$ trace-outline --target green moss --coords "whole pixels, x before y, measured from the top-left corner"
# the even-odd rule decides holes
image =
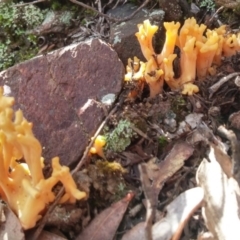
[[[177,95],[179,96],[174,96],[174,97],[170,99],[172,112],[174,112],[176,115],[176,120],[179,121],[183,120],[185,116],[184,117],[184,112],[186,112],[186,102],[183,96],[181,95]]]
[[[114,197],[114,201],[117,201],[121,199],[126,196],[126,195],[129,191],[129,190],[125,183],[124,182],[120,182],[117,187],[117,190]]]
[[[5,44],[1,43],[0,44],[0,70],[8,68],[8,67],[13,65],[14,61],[13,58],[14,60],[14,53],[9,51],[8,46],[5,42]]]
[[[168,141],[166,137],[164,136],[160,136],[158,140],[159,144],[160,151],[161,150],[168,144]]]
[[[129,3],[136,5],[138,5],[138,0],[129,0]]]
[[[85,9],[84,11],[84,15],[87,16],[95,16],[96,14],[96,12],[95,12],[90,9]]]
[[[126,169],[125,169],[121,166],[122,165],[116,162],[110,162],[106,160],[98,160],[97,159],[96,164],[98,171],[102,172],[105,175],[111,174],[115,173],[113,174],[119,173],[117,174],[122,174],[126,172]]]
[[[62,7],[61,3],[59,1],[55,0],[54,0],[50,2],[52,3],[51,4],[50,8],[53,10],[60,10]]]
[[[36,36],[27,33],[28,31],[41,24],[44,18],[45,12],[41,10],[34,5],[28,5],[20,7],[15,4],[11,2],[5,3],[0,3],[0,32],[1,36],[0,51],[0,70],[5,69],[17,63],[30,58],[35,55],[38,51],[37,46],[37,40]]]
[[[240,12],[240,3],[238,3],[238,5],[233,9],[233,13],[237,15],[238,15],[239,18]]]

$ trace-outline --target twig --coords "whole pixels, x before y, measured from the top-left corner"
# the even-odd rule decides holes
[[[128,16],[124,18],[115,18],[103,13],[88,5],[83,3],[76,0],[68,0],[73,3],[81,6],[99,14],[99,15],[108,19],[111,21],[116,22],[121,22],[130,20],[133,17],[144,7],[148,4],[150,0],[145,0],[141,6],[136,9],[133,13]],[[47,0],[36,0],[36,1],[25,3],[18,4],[14,5],[17,7],[21,7],[32,4],[36,4],[41,2],[45,2]],[[98,8],[100,6],[100,10],[101,10],[101,6],[99,4]]]
[[[128,16],[124,18],[118,19],[120,18],[115,18],[108,15],[100,12],[94,8],[88,5],[83,3],[76,0],[68,0],[71,2],[76,4],[93,11],[94,12],[98,13],[99,15],[106,18],[111,21],[116,22],[121,22],[129,20],[134,16],[144,7],[148,4],[150,0],[145,0],[141,6],[136,9],[133,13]]]
[[[184,180],[188,174],[193,172],[198,163],[197,160],[193,167],[188,167],[187,169],[180,178],[179,177],[176,183],[175,183],[173,192],[171,194],[171,196],[170,196],[164,201],[158,204],[158,209],[162,209],[163,206],[165,208],[167,204],[169,204],[179,192],[180,191],[179,187],[181,182],[182,182],[183,178]],[[185,170],[185,168],[182,169]]]
[[[226,82],[233,78],[234,77],[239,75],[240,73],[240,72],[236,72],[232,73],[222,78],[216,83],[209,88],[209,94],[210,92],[209,98],[211,98],[214,93]]]
[[[129,127],[131,127],[133,131],[134,131],[139,135],[151,142],[153,142],[153,140],[148,137],[148,135],[143,132],[139,129],[132,125]]]
[[[117,0],[116,4],[114,5],[112,9],[115,9],[118,5],[120,0]]]
[[[68,0],[73,3],[81,6],[99,14],[99,15],[108,19],[111,21],[116,22],[121,22],[130,20],[133,17],[144,7],[151,1],[149,0],[145,0],[141,6],[136,9],[133,13],[128,16],[124,18],[115,18],[103,13],[88,5],[83,3],[76,0]],[[32,4],[36,4],[41,2],[45,2],[47,0],[37,0],[35,1],[26,3],[18,4],[14,5],[17,7],[21,7]],[[100,5],[100,9],[101,11],[101,7]]]
[[[240,143],[237,138],[234,132],[231,130],[226,129],[223,125],[218,128],[218,132],[224,137],[230,141],[231,145],[232,157],[231,155],[232,165],[232,173],[234,177],[240,186]]]
[[[222,11],[224,8],[224,6],[222,6],[217,9],[217,10],[212,16],[208,22],[211,23],[218,13]]]
[[[71,173],[73,174],[71,175],[73,175],[80,170],[80,169],[85,162],[86,157],[87,159],[87,155],[88,155],[91,148],[96,138],[99,134],[105,125],[106,123],[109,119],[116,111],[119,106],[117,103],[115,106],[108,115],[99,127],[95,133],[88,146],[85,150],[85,151],[81,159],[78,164]]]
[[[45,2],[47,0],[36,0],[36,1],[25,3],[16,4],[15,6],[17,7],[21,7],[32,4],[36,4],[41,2]]]
[[[98,11],[101,12],[102,12],[102,8],[101,1],[99,0],[97,1],[98,5]]]
[[[146,210],[145,229],[145,235],[146,239],[150,240],[154,239],[152,237],[152,227],[153,219],[155,218],[156,204],[154,201],[153,192],[153,191],[147,172],[147,168],[145,164],[141,164],[138,166],[140,173],[140,177],[143,191],[144,191],[146,202]]]
[[[64,192],[64,187],[61,187],[61,188],[56,197],[55,198],[54,202],[51,204],[43,218],[41,220],[38,227],[34,233],[32,239],[33,240],[38,240],[41,233],[47,221],[49,215],[54,209],[57,205],[61,197],[63,196]],[[31,211],[30,209],[29,211]]]
[[[90,150],[96,138],[99,134],[105,125],[108,120],[116,111],[119,106],[119,104],[116,104],[114,108],[113,108],[105,119],[99,127],[95,133],[94,137],[91,140],[91,141],[85,150],[81,159],[76,167],[71,172],[72,175],[79,171],[80,168],[82,167],[86,160]],[[63,195],[64,193],[64,187],[62,187],[56,196],[56,197],[54,201],[50,206],[44,216],[41,220],[38,227],[34,233],[32,240],[37,240],[39,237],[47,221],[49,215],[54,209]]]

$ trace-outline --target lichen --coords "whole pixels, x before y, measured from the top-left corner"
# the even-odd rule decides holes
[[[131,140],[134,135],[134,132],[131,126],[132,126],[132,123],[130,121],[126,120],[120,120],[118,124],[114,130],[105,134],[107,142],[106,147],[106,148],[115,152],[121,152],[125,150],[131,143]]]

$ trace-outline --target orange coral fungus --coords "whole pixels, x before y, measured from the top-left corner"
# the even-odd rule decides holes
[[[153,97],[160,92],[161,92],[163,84],[163,78],[160,77],[163,75],[163,70],[159,68],[156,60],[155,57],[151,57],[147,63],[146,66],[145,74],[144,75],[145,79],[148,84],[150,88],[150,97]]]
[[[148,61],[154,53],[154,50],[152,44],[152,40],[153,36],[158,29],[158,27],[151,24],[149,20],[145,20],[143,23],[138,25],[139,30],[140,31],[136,33],[136,35],[140,44],[142,52],[144,56]]]
[[[45,180],[42,171],[43,163],[43,159],[41,156],[42,148],[40,143],[34,136],[32,132],[32,124],[30,123],[24,118],[21,110],[14,112],[12,108],[15,100],[11,97],[7,97],[3,96],[3,88],[0,88],[0,190],[1,198],[6,201],[12,210],[17,214],[24,229],[28,229],[34,227],[36,223],[41,217],[41,213],[45,208],[48,203],[52,202],[55,198],[52,188],[59,182],[61,182],[65,188],[65,194],[60,201],[73,203],[77,199],[82,199],[86,197],[86,193],[78,190],[68,168],[59,164],[59,159],[56,157],[52,159],[52,165],[53,171],[52,176]],[[26,163],[19,162],[20,159],[24,159]]]
[[[138,81],[143,79],[143,75],[145,71],[145,67],[146,67],[144,62],[141,61],[136,57],[135,56],[133,60],[129,58],[128,61],[128,65],[126,66],[126,70],[127,74],[125,76],[125,81],[136,80]]]
[[[165,22],[164,25],[164,26],[166,30],[166,38],[161,54],[158,54],[157,58],[158,62],[158,63],[162,64],[161,63],[164,58],[168,58],[171,54],[173,54],[177,39],[178,35],[178,31],[180,26],[180,23],[168,22],[170,23]]]
[[[105,156],[103,149],[103,148],[106,144],[106,138],[104,136],[98,135],[95,140],[93,146],[92,148],[91,146],[90,153],[92,154],[96,154],[103,158],[104,159],[106,159]]]
[[[136,35],[140,43],[143,54],[147,61],[142,69],[138,74],[138,79],[144,80],[148,83],[150,90],[150,98],[162,92],[163,81],[164,79],[172,90],[182,90],[182,93],[191,95],[199,91],[198,87],[193,83],[197,77],[200,79],[204,79],[206,75],[213,72],[213,64],[220,65],[222,56],[231,56],[240,50],[240,34],[226,34],[226,28],[223,26],[213,30],[206,29],[205,24],[198,25],[194,18],[188,18],[184,23],[180,30],[180,23],[176,23],[172,22],[163,24],[166,30],[166,39],[162,50],[160,54],[156,54],[152,45],[152,40],[154,33],[158,30],[157,26],[151,25],[148,19],[143,22],[143,24],[138,24],[139,31]],[[174,52],[175,47],[180,48],[180,59],[181,75],[179,78],[175,78],[173,68],[173,62],[177,56]],[[125,80],[131,80],[135,74],[130,75],[129,70],[125,77]]]
[[[137,87],[130,91],[128,95],[129,100],[130,99],[134,99],[142,92],[144,85],[144,80],[145,82],[144,76],[146,65],[145,63],[141,61],[136,57],[135,56],[133,60],[129,58],[128,60],[128,64],[126,67],[126,72],[124,81],[134,81],[137,83]]]

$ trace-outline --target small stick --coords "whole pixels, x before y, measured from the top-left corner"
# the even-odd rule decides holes
[[[25,3],[16,4],[15,6],[17,7],[21,7],[32,4],[36,4],[41,2],[45,2],[47,0],[36,0],[36,1]]]
[[[117,0],[116,4],[114,5],[112,9],[115,9],[118,5],[120,0]]]
[[[219,126],[218,131],[221,135],[230,141],[231,145],[232,157],[231,155],[232,165],[232,173],[234,177],[240,186],[240,143],[237,138],[234,132],[231,130],[226,129],[223,125]]]
[[[212,16],[209,20],[208,22],[211,23],[218,13],[222,11],[224,8],[224,6],[222,6],[217,9],[217,10]]]
[[[93,11],[94,12],[98,13],[99,15],[114,22],[119,22],[117,23],[121,22],[130,20],[130,19],[138,13],[141,9],[147,5],[150,0],[145,0],[141,6],[136,9],[133,13],[128,16],[124,18],[118,19],[120,18],[115,18],[108,15],[100,12],[94,8],[88,5],[83,3],[76,0],[68,0],[71,2],[76,4]]]
[[[105,119],[101,124],[95,133],[88,146],[85,150],[83,155],[81,159],[78,164],[71,173],[73,174],[71,175],[73,175],[80,170],[80,169],[85,162],[85,159],[87,159],[87,155],[88,155],[91,148],[96,138],[99,134],[105,125],[106,123],[109,119],[116,111],[119,106],[117,103],[116,105],[111,111]]]
[[[83,165],[84,164],[88,154],[96,138],[99,134],[105,125],[108,120],[116,111],[119,106],[117,103],[115,106],[108,115],[99,127],[96,132],[94,136],[85,150],[81,159],[77,165],[71,173],[73,176],[76,172],[80,171],[79,170]],[[32,239],[33,240],[37,240],[39,237],[47,221],[49,215],[54,209],[63,195],[64,193],[64,187],[61,187],[60,191],[58,193],[55,198],[54,202],[52,203],[43,217],[40,222],[38,227],[34,233]]]
[[[225,76],[222,78],[216,83],[209,88],[209,94],[210,92],[209,98],[211,98],[214,93],[226,82],[230,80],[232,78],[239,75],[240,73],[240,72],[236,72],[232,73],[227,76]]]
[[[148,137],[147,134],[146,134],[139,129],[132,125],[129,127],[131,127],[133,131],[134,131],[141,136],[151,142],[153,142],[153,140]]]
[[[154,239],[152,237],[152,225],[155,213],[156,204],[154,204],[153,193],[153,189],[150,182],[147,172],[147,168],[145,164],[141,164],[138,166],[140,173],[140,178],[142,186],[143,191],[145,195],[146,201],[146,210],[145,229],[145,235],[146,239],[150,240]]]
[[[141,6],[136,9],[133,13],[128,16],[124,18],[115,18],[103,13],[88,5],[83,3],[76,0],[68,0],[73,3],[81,6],[99,14],[99,15],[108,19],[114,22],[121,22],[130,20],[133,17],[144,7],[151,1],[149,0],[145,0]],[[45,2],[47,0],[37,0],[35,1],[27,3],[17,4],[16,3],[16,7],[21,7],[32,4],[36,4],[41,2]],[[100,1],[97,3],[99,3],[98,6],[99,8]],[[101,7],[100,5],[100,9],[101,11]]]

